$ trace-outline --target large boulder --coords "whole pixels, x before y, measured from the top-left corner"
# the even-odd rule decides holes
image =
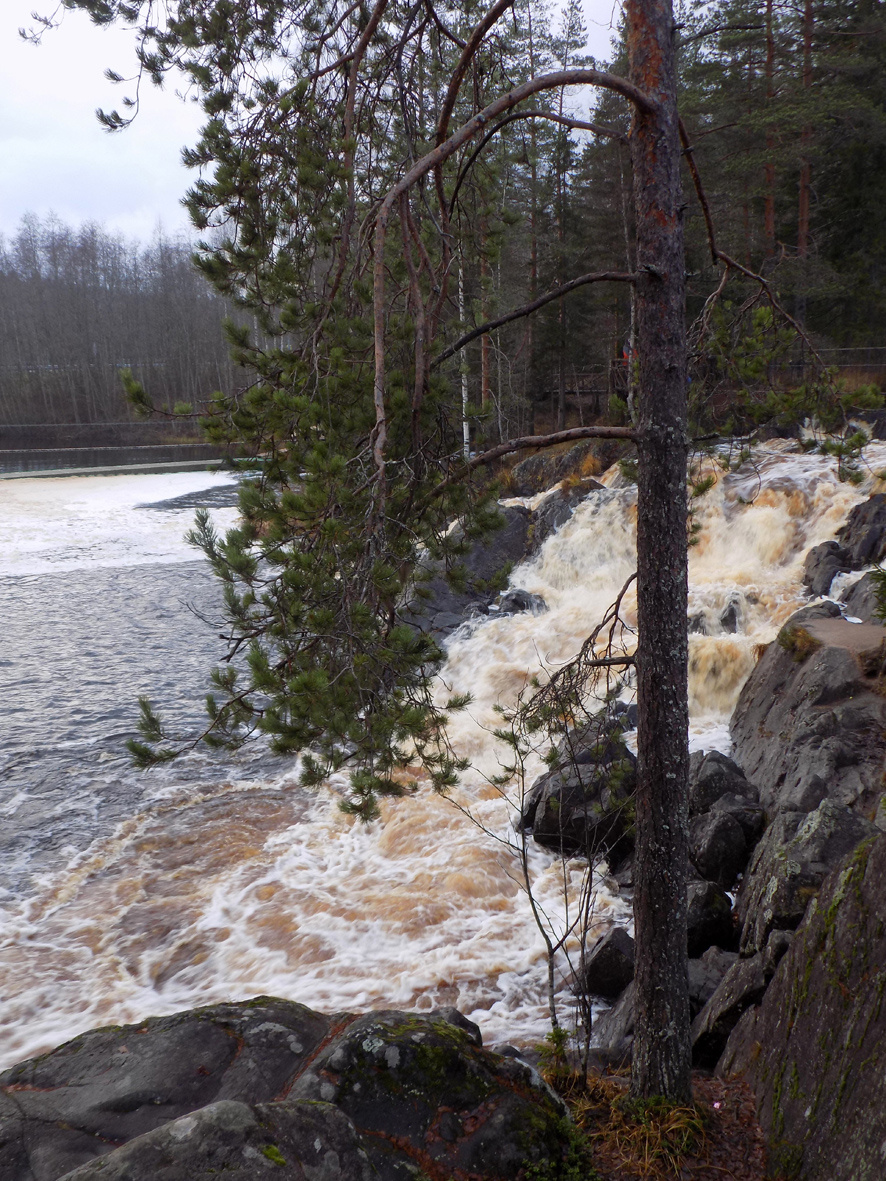
[[[378,1176],[350,1119],[333,1106],[321,1103],[285,1101],[255,1105],[223,1099],[162,1126],[64,1175],[64,1181],[211,1181],[220,1175],[232,1181],[319,1181],[376,1181]]]
[[[774,932],[765,950],[749,958],[741,959],[736,955],[716,986],[706,998],[703,1006],[695,1012],[691,1033],[693,1048],[693,1061],[697,1067],[713,1068],[722,1054],[729,1036],[746,1010],[760,1002],[780,960],[790,944],[791,936],[784,932]]]
[[[731,903],[725,892],[714,883],[707,881],[691,881],[687,889],[687,923],[688,955],[696,958],[712,946],[731,949],[735,942],[735,929]]]
[[[742,1074],[756,1092],[759,1119],[769,1139],[772,1174],[812,1181],[873,1181],[884,1176],[884,1145],[886,1141],[886,900],[886,833],[856,848],[848,860],[828,877],[780,964],[759,1006],[749,1008],[733,1030],[717,1069],[719,1074]]]
[[[879,612],[880,608],[877,596],[875,584],[871,574],[865,574],[846,591],[842,597],[845,615],[866,623],[878,625],[882,623]]]
[[[605,709],[583,726],[570,730],[557,747],[557,757],[550,770],[536,780],[526,797],[521,820],[523,827],[531,829],[534,840],[545,847],[567,854],[609,855],[613,862],[630,850],[633,837],[633,798],[636,785],[636,758],[621,738],[629,715]]]
[[[634,1034],[634,1016],[635,986],[632,981],[611,1008],[598,1018],[593,1027],[592,1042],[598,1060],[617,1066],[629,1060],[631,1054]],[[717,947],[710,947],[701,957],[689,959],[687,967],[689,992],[690,1014],[693,1018],[702,1011],[738,958],[735,953],[724,951]]]
[[[625,451],[625,445],[619,440],[593,439],[579,442],[570,447],[545,449],[520,461],[511,469],[509,482],[514,494],[521,496],[532,496],[545,491],[564,480],[577,481],[593,476],[611,466]]]
[[[743,688],[731,721],[735,759],[759,790],[759,800],[767,813],[811,811],[826,797],[868,815],[882,790],[883,761],[886,754],[886,701],[878,691],[877,670],[886,642],[886,628],[853,624],[839,617],[839,609],[834,603],[824,603],[798,611],[781,630],[777,641],[769,645]]]
[[[17,1142],[30,1166],[0,1166],[1,1181],[46,1181],[58,1177],[121,1144],[217,1100],[234,1099],[251,1105],[273,1100],[284,1092],[330,1030],[330,1020],[294,1002],[264,997],[248,1003],[215,1006],[145,1021],[138,1025],[93,1030],[36,1059],[14,1066],[0,1075],[0,1093],[6,1098],[0,1111],[0,1141],[14,1157]]]
[[[499,509],[502,519],[501,527],[494,532],[471,542],[466,552],[455,560],[461,577],[455,582],[448,577],[442,561],[431,563],[425,571],[425,579],[418,586],[415,594],[401,615],[404,621],[419,629],[440,636],[448,635],[473,614],[485,614],[498,592],[504,589],[510,569],[526,557],[531,513],[520,505]]]
[[[690,821],[689,846],[691,862],[705,880],[713,882],[728,890],[746,865],[748,854],[748,845],[743,828],[736,817],[725,811],[703,813]]]
[[[827,596],[834,577],[838,572],[852,569],[852,557],[849,550],[832,540],[813,547],[807,554],[804,564],[803,582],[813,596]]]
[[[47,1055],[15,1067],[0,1078],[0,1181],[197,1181],[223,1174],[249,1181],[266,1176],[297,1181],[409,1181],[422,1174],[434,1181],[514,1181],[532,1164],[543,1170],[556,1164],[565,1147],[562,1103],[528,1064],[483,1051],[478,1028],[453,1009],[420,1015],[395,1011],[327,1018],[288,1001],[260,997],[257,1002],[219,1006],[120,1028],[91,1031]]]
[[[623,927],[613,927],[586,956],[581,966],[576,984],[579,991],[585,995],[614,999],[629,985],[634,975],[634,941]]]
[[[323,1048],[292,1088],[290,1098],[333,1103],[352,1120],[382,1181],[415,1176],[416,1168],[438,1178],[516,1178],[528,1164],[542,1165],[557,1155],[563,1142],[560,1123],[566,1111],[562,1103],[529,1065],[515,1058],[494,1056],[479,1046],[479,1033],[461,1018],[461,1028],[443,1015],[426,1017],[388,1011],[371,1013],[356,1020]]]
[[[735,761],[717,751],[695,752],[690,756],[689,793],[689,813],[691,818],[712,809],[720,798],[730,793],[756,802],[758,796],[757,789],[750,783],[742,770]]]
[[[849,562],[845,569],[860,569],[867,565],[879,562],[886,556],[886,494],[878,493],[869,497],[867,501],[855,506],[851,511],[845,525],[837,533],[837,540],[848,553]]]
[[[831,800],[824,800],[813,813],[782,813],[770,827],[758,847],[741,889],[736,910],[742,927],[740,949],[743,954],[750,955],[764,948],[772,930],[794,930],[801,921],[811,900],[817,893],[825,876],[862,842],[878,832],[876,826],[848,808]]]

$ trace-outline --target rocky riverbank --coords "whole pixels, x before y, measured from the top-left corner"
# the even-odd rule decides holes
[[[0,1075],[0,1180],[9,1181],[195,1181],[219,1174],[246,1179],[274,1177],[284,1181],[407,1181],[412,1178],[517,1178],[528,1166],[551,1167],[563,1156],[565,1106],[529,1064],[483,1050],[479,1030],[453,1009],[422,1015],[394,1011],[326,1016],[289,1001],[264,997],[246,1003],[214,1006],[129,1026],[93,1030],[37,1059],[26,1062]]]
[[[695,1063],[724,1077],[741,1077],[753,1088],[768,1145],[772,1175],[809,1181],[863,1181],[883,1177],[886,1136],[886,1087],[883,1056],[886,1016],[881,1005],[886,987],[886,692],[886,631],[880,622],[870,574],[850,588],[844,604],[822,601],[794,613],[762,655],[743,690],[731,720],[733,760],[718,754],[693,756],[690,813],[691,867],[700,880],[690,883],[690,956],[690,987],[694,1016],[692,1034]],[[588,991],[615,997],[612,1009],[596,1024],[597,1059],[606,1062],[629,1060],[633,1017],[632,946],[624,932],[612,932],[589,955],[583,984]],[[878,494],[853,511],[837,542],[818,547],[806,561],[809,592],[827,595],[833,576],[879,559],[886,553],[886,497]],[[700,943],[693,920],[701,897],[711,904],[710,922]],[[723,905],[723,891],[734,891],[734,910]],[[718,898],[721,925],[713,924]]]
[[[880,1177],[886,1128],[879,1048],[883,983],[883,777],[886,718],[881,676],[886,634],[877,620],[871,579],[867,575],[851,589],[844,604],[818,603],[792,615],[755,665],[732,717],[733,758],[714,752],[692,756],[689,972],[697,1066],[753,1088],[775,1170],[808,1181]],[[261,998],[90,1033],[0,1076],[0,1181],[53,1181],[74,1178],[207,1178],[217,1172],[280,1177],[516,1178],[531,1164],[540,1176],[556,1178],[569,1144],[559,1103],[525,1061],[483,1050],[475,1027],[454,1011],[321,1015],[288,1001]],[[593,726],[573,735],[524,803],[523,822],[549,850],[608,854],[612,877],[624,893],[630,890],[633,757],[623,737],[635,721],[629,709],[612,706]],[[471,584],[454,601],[441,571],[433,572],[415,621],[445,636],[471,615],[544,611],[532,597],[511,603],[497,588],[511,562],[519,562],[585,498],[613,496],[584,474],[528,509],[513,505],[498,542],[473,548],[465,559]],[[625,930],[614,929],[584,956],[574,986],[613,1003],[596,1027],[595,1065],[604,1072],[629,1060],[632,1029],[633,945]],[[809,593],[830,589],[828,574],[857,570],[884,552],[876,496],[853,512],[837,543],[816,547],[807,563]],[[717,613],[717,635],[735,630]]]

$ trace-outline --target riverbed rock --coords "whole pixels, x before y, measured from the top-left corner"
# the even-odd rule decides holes
[[[510,483],[516,496],[531,496],[547,490],[555,484],[564,480],[576,481],[589,478],[611,466],[627,450],[621,440],[591,439],[581,441],[570,447],[552,448],[545,449],[520,461],[511,469]]]
[[[712,882],[689,882],[687,893],[688,911],[687,916],[688,938],[688,953],[691,958],[697,957],[713,946],[731,950],[735,942],[736,933],[730,901],[725,892]]]
[[[535,615],[543,613],[548,609],[544,599],[539,595],[520,589],[512,589],[503,593],[494,607],[500,615],[510,615],[522,613],[529,613]]]
[[[590,495],[605,488],[602,484],[590,477],[571,481],[564,481],[539,504],[532,514],[529,541],[529,554],[537,553],[547,539],[561,527],[573,514],[577,506]]]
[[[762,807],[752,799],[732,793],[726,793],[718,799],[711,809],[712,814],[724,813],[733,817],[740,824],[747,844],[748,856],[765,829],[765,813]]]
[[[726,811],[704,813],[693,818],[690,823],[689,839],[690,859],[704,880],[716,883],[724,889],[729,889],[746,865],[748,854],[748,846],[743,827],[736,818]]]
[[[630,1061],[634,1032],[634,1014],[635,984],[631,982],[608,1011],[601,1015],[594,1024],[592,1042],[598,1061],[615,1068]],[[689,992],[690,1014],[693,1018],[702,1010],[738,958],[736,954],[711,946],[701,957],[689,959],[687,966]]]
[[[845,615],[854,618],[859,619],[863,622],[878,625],[882,623],[879,614],[879,605],[876,594],[875,586],[871,573],[865,574],[846,591],[842,598]]]
[[[439,1178],[515,1178],[527,1164],[541,1164],[557,1155],[562,1143],[560,1124],[566,1108],[529,1064],[512,1057],[498,1057],[483,1050],[469,1032],[444,1019],[384,1011],[361,1016],[322,1049],[292,1088],[290,1098],[333,1103],[352,1120],[382,1181],[413,1176],[417,1167]]]
[[[799,925],[812,898],[816,896],[825,876],[862,842],[878,832],[875,825],[847,807],[832,800],[825,800],[810,814],[786,813],[780,814],[766,832],[753,858],[740,892],[736,910],[742,929],[740,947],[745,956],[763,950],[773,930],[793,930]]]
[[[351,1121],[334,1106],[321,1103],[284,1101],[253,1106],[223,1099],[166,1124],[65,1175],[64,1181],[208,1181],[221,1175],[234,1181],[271,1181],[316,1181],[319,1177],[343,1181],[376,1181],[377,1175]]]
[[[598,996],[612,1000],[619,996],[631,981],[634,974],[634,941],[623,927],[613,927],[588,954],[580,970],[577,987],[585,995]]]
[[[532,830],[533,839],[544,847],[568,854],[580,853],[588,856],[609,855],[613,866],[631,849],[633,828],[633,796],[636,785],[636,758],[625,744],[622,736],[628,712],[616,702],[619,711],[603,710],[586,724],[569,731],[557,748],[558,756],[550,770],[536,780],[526,797],[521,819],[522,827]]]
[[[330,1020],[294,1002],[264,997],[248,1003],[215,1006],[146,1021],[137,1025],[93,1030],[36,1059],[14,1066],[0,1075],[0,1093],[12,1100],[21,1123],[21,1137],[38,1181],[59,1176],[118,1145],[217,1100],[232,1098],[252,1105],[273,1099],[285,1090],[330,1029]],[[0,1166],[1,1181],[26,1181],[29,1173],[4,1173]],[[4,1113],[0,1113],[0,1144],[4,1139]]]
[[[850,562],[846,569],[860,569],[866,565],[880,562],[886,555],[886,494],[876,493],[852,509],[846,522],[837,533],[837,540],[848,553]]]
[[[734,1029],[716,1069],[722,1074],[741,1074],[756,1092],[759,1119],[768,1137],[772,1174],[812,1181],[876,1181],[884,1175],[883,1145],[886,1141],[886,955],[886,833],[860,845],[847,861],[829,875],[776,971],[759,1007],[749,1008]]]
[[[563,1153],[563,1104],[528,1063],[483,1051],[478,1027],[452,1008],[419,1015],[394,1011],[324,1017],[290,1001],[261,999],[143,1021],[140,1025],[92,1031],[48,1054],[13,1068],[0,1077],[0,1181],[94,1181],[203,1181],[220,1173],[253,1181],[266,1175],[301,1181],[409,1181],[421,1173],[436,1181],[512,1181],[530,1164],[545,1169]]]
[[[430,563],[427,569],[427,579],[418,586],[414,595],[402,614],[403,620],[419,630],[428,631],[439,637],[450,634],[472,614],[482,614],[506,583],[509,570],[526,556],[530,517],[529,511],[520,505],[499,509],[503,522],[499,529],[471,542],[467,551],[455,561],[462,568],[463,580],[457,587],[447,578],[443,561]]]
[[[757,789],[750,783],[742,770],[735,761],[717,751],[694,752],[690,759],[689,813],[691,817],[710,811],[721,797],[730,793],[751,800],[757,800]]]
[[[883,762],[886,755],[886,699],[879,693],[876,666],[886,649],[886,628],[852,624],[841,618],[837,604],[823,603],[796,612],[782,629],[777,641],[769,645],[743,688],[731,720],[735,760],[759,790],[759,800],[767,813],[811,811],[826,797],[869,815],[882,789]]]
[[[842,546],[836,541],[831,540],[813,547],[807,554],[804,564],[803,582],[813,596],[827,596],[831,583],[838,572],[846,571],[852,568],[852,557],[848,549]]]

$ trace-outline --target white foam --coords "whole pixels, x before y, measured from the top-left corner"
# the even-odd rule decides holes
[[[186,508],[156,510],[137,507],[236,482],[230,473],[207,471],[153,474],[61,477],[7,481],[0,484],[0,575],[28,575],[95,566],[127,566],[195,560],[198,552],[184,542],[184,534],[194,521],[194,509]],[[230,528],[236,520],[235,508],[214,509],[212,515],[218,529]]]
[[[451,737],[473,767],[450,802],[428,793],[384,803],[381,820],[364,829],[336,809],[341,782],[308,803],[289,775],[274,784],[244,782],[210,787],[176,783],[172,769],[158,777],[155,803],[65,866],[63,855],[35,897],[8,912],[0,952],[4,999],[0,1016],[0,1063],[12,1063],[94,1025],[125,1022],[206,1003],[272,992],[327,1011],[392,1006],[421,1009],[454,1004],[481,1025],[486,1041],[539,1039],[548,1027],[545,947],[521,887],[523,859],[513,825],[520,785],[509,787],[510,801],[488,782],[508,753],[490,734],[522,688],[572,656],[634,569],[635,491],[612,486],[588,499],[533,560],[514,571],[513,584],[545,597],[549,612],[498,618],[475,624],[451,640],[441,693],[468,690],[475,696],[470,709],[452,718]],[[690,611],[701,615],[710,634],[690,637],[691,747],[729,751],[728,715],[760,649],[805,597],[800,582],[804,552],[833,533],[868,490],[837,482],[832,461],[776,444],[760,449],[754,463],[726,476],[696,505],[701,534],[690,560]],[[57,537],[85,522],[94,547],[78,560],[71,540],[65,561],[121,561],[108,520],[133,522],[123,561],[180,560],[172,529],[133,505],[206,487],[190,476],[138,478],[139,488],[109,477],[81,482],[16,481],[21,498],[3,517],[30,522],[42,541],[31,553],[6,534],[23,567],[63,547]],[[526,867],[555,939],[567,928],[581,903],[583,866],[562,862],[529,843]],[[631,920],[627,903],[599,878],[594,889],[594,930]],[[570,1005],[568,959],[576,945],[569,940],[556,962],[560,1005]],[[542,765],[537,751],[527,758],[525,785]],[[727,631],[721,617],[734,604],[737,632]],[[630,592],[623,607],[629,625],[636,609]]]

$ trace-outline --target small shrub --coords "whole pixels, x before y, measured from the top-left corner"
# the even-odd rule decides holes
[[[791,654],[795,662],[801,663],[821,647],[821,642],[817,639],[805,628],[800,625],[794,625],[789,627],[782,628],[777,637],[777,641],[780,647]]]

